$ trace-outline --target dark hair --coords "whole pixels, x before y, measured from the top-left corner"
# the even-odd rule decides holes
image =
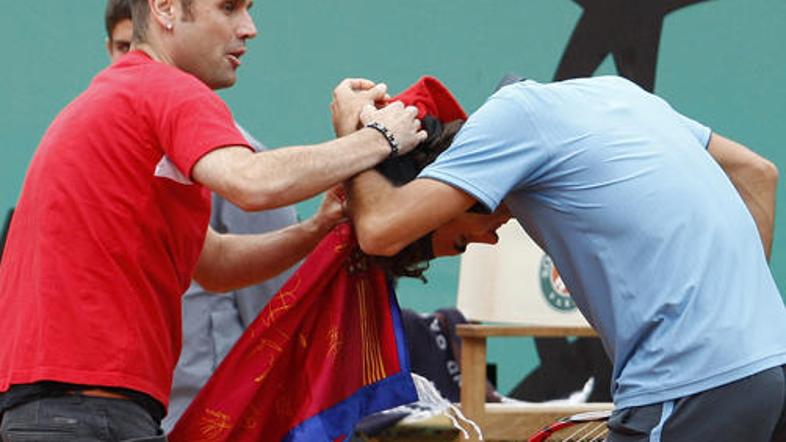
[[[428,135],[427,139],[420,144],[417,148],[405,155],[387,160],[377,166],[377,170],[396,186],[402,185],[416,178],[420,171],[430,164],[444,151],[450,146],[455,135],[464,124],[464,120],[455,120],[444,124],[435,118],[428,115],[422,119],[422,124]],[[394,277],[408,277],[417,278],[425,282],[424,272],[428,269],[430,260],[434,258],[432,248],[432,232],[415,241],[407,246],[392,257],[374,257],[375,261],[389,274]]]
[[[132,40],[135,42],[141,42],[145,41],[146,31],[149,12],[148,0],[130,0],[133,26],[133,36]]]
[[[150,12],[148,4],[148,0],[125,0],[130,2],[131,15],[133,24],[133,42],[141,42],[145,41],[147,27],[148,25],[148,16]],[[192,9],[191,11],[192,0],[180,0],[180,3],[183,10],[184,18],[189,20],[192,16]]]
[[[105,13],[105,25],[107,36],[111,41],[112,37],[112,32],[118,23],[126,19],[131,20],[132,16],[131,11],[130,0],[108,0],[107,3]]]

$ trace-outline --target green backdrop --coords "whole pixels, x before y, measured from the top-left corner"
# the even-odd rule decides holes
[[[480,106],[503,73],[513,71],[541,81],[550,81],[581,9],[570,0],[400,0],[387,2],[352,0],[293,0],[276,2],[259,0],[252,11],[261,35],[250,43],[237,87],[221,93],[244,126],[270,146],[318,142],[331,136],[329,109],[332,87],[345,76],[361,76],[388,83],[392,92],[400,90],[423,74],[437,75],[451,88],[469,112]],[[681,111],[705,123],[718,132],[741,141],[786,169],[786,155],[782,139],[786,102],[786,3],[782,0],[712,0],[674,12],[665,19],[655,89]],[[14,205],[29,161],[43,132],[56,113],[80,92],[107,62],[104,47],[103,0],[39,0],[4,3],[0,24],[3,63],[0,90],[0,211]],[[455,303],[458,260],[448,259],[433,263],[428,285],[410,281],[398,285],[401,305],[425,311]],[[530,339],[498,340],[490,344],[490,358],[499,364],[500,388],[505,392],[537,363]],[[781,183],[772,268],[780,287],[786,287],[786,197]],[[307,201],[300,209],[305,216],[312,212],[316,203]],[[613,65],[607,59],[599,73],[614,73]]]

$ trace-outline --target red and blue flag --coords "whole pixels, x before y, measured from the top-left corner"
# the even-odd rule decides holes
[[[411,376],[399,307],[392,287],[384,272],[360,251],[350,225],[344,224],[334,229],[315,249],[244,334],[181,418],[169,437],[172,442],[271,441],[335,441],[348,439],[358,421],[367,415],[418,400]],[[434,77],[425,76],[394,99],[418,107],[420,119],[427,115],[437,116],[441,121],[466,120],[466,114],[450,92]]]
[[[333,441],[349,439],[356,423],[366,415],[418,400],[411,378],[399,308],[392,288],[385,274],[360,252],[350,225],[344,224],[334,229],[316,248],[245,333],[189,407],[169,436],[172,442],[267,441]]]

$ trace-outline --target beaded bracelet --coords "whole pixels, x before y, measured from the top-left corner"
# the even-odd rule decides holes
[[[364,127],[371,128],[378,131],[384,136],[388,143],[391,149],[390,153],[390,157],[392,158],[397,156],[399,152],[399,146],[397,141],[394,136],[383,124],[376,122],[371,122]]]

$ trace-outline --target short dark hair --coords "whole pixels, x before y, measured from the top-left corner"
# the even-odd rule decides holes
[[[422,120],[423,127],[428,134],[427,139],[418,145],[416,149],[403,156],[389,159],[377,166],[377,170],[395,186],[400,186],[416,178],[419,172],[432,162],[451,145],[453,139],[463,125],[465,120],[456,120],[444,123],[427,114]],[[427,278],[422,274],[429,268],[429,261],[434,258],[432,248],[432,231],[426,235],[405,247],[395,255],[390,257],[375,256],[374,261],[379,265],[390,275],[395,278],[402,277],[408,277],[420,279],[425,282]]]
[[[130,7],[133,26],[133,42],[142,42],[145,40],[149,11],[148,0],[125,0],[130,2]],[[185,19],[192,19],[192,0],[180,0],[181,5]]]
[[[118,23],[124,20],[131,20],[132,18],[130,0],[108,0],[107,3],[105,13],[105,24],[107,36],[111,41],[113,31]]]

